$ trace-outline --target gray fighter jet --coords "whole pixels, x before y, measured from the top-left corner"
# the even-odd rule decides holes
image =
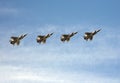
[[[12,36],[9,41],[11,43],[9,44],[16,45],[14,44],[19,45],[20,44],[20,40],[21,40],[28,34],[23,34],[25,35],[22,35],[18,37]]]
[[[43,35],[38,35],[36,40],[37,42],[37,43],[41,44],[42,43],[46,43],[46,39],[50,37],[50,36],[54,34],[52,32],[51,34]]]
[[[92,40],[94,35],[98,33],[101,29],[97,30],[93,31],[95,32],[85,32],[85,35],[83,36],[86,41],[91,40]]]
[[[61,41],[63,42],[67,41],[68,42],[72,36],[73,36],[79,32],[74,32],[70,34],[63,34],[61,37]]]

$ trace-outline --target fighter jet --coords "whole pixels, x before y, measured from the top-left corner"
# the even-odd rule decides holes
[[[20,44],[20,40],[21,40],[28,34],[25,34],[18,37],[12,36],[11,37],[9,41],[11,43],[9,44],[16,45],[14,44],[19,45]]]
[[[95,32],[85,32],[85,35],[83,36],[86,41],[91,40],[92,40],[94,35],[98,33],[101,29],[97,30],[93,31]]]
[[[63,34],[61,37],[61,41],[63,42],[67,41],[68,42],[72,36],[73,36],[79,32],[74,32],[70,34]]]
[[[50,36],[54,34],[52,32],[51,34],[43,35],[38,35],[36,40],[38,44],[39,42],[39,44],[44,43],[42,44],[46,43],[46,39],[50,37]]]

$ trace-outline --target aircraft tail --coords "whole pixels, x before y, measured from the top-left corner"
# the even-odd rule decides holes
[[[101,29],[94,31],[93,35],[94,35],[100,31]]]
[[[50,36],[54,34],[52,32],[51,34],[47,34],[46,38],[50,37]]]
[[[26,35],[27,37],[27,34],[23,35],[22,34],[19,38],[19,40],[23,39]]]
[[[98,30],[96,31],[98,32],[102,30],[100,29]]]
[[[74,32],[69,36],[71,37],[78,33],[79,32]]]

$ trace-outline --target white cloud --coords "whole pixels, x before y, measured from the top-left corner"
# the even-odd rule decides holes
[[[119,49],[112,48],[111,45],[109,45],[107,37],[109,36],[105,34],[104,30],[102,30],[101,33],[97,34],[94,40],[92,41],[87,42],[82,39],[80,41],[78,37],[76,40],[78,41],[67,43],[63,43],[59,42],[55,41],[51,44],[39,45],[39,44],[35,46],[31,44],[32,41],[28,43],[30,43],[29,46],[25,46],[24,41],[21,42],[20,46],[16,46],[12,47],[12,46],[7,44],[6,47],[4,47],[0,53],[2,58],[1,61],[13,61],[11,60],[20,61],[26,62],[24,61],[29,58],[28,62],[35,61],[39,61],[44,63],[45,62],[54,62],[59,63],[63,62],[64,64],[79,63],[85,65],[95,65],[103,63],[107,61],[113,60],[117,60],[120,59],[119,54]],[[46,33],[54,31],[57,32],[53,35],[57,35],[57,36],[55,36],[52,38],[57,37],[54,39],[57,40],[56,38],[59,38],[58,35],[56,34],[62,33],[62,31],[63,28],[59,28],[62,26],[48,25],[46,25],[45,28],[40,27],[40,28],[37,27],[35,31],[36,32],[38,29],[38,32],[44,32]],[[68,29],[68,26],[67,28],[64,26],[65,31],[63,31],[64,32],[68,30],[68,32],[73,31],[76,27],[78,30],[80,26],[72,26],[73,28]],[[113,32],[114,37],[115,37],[116,33]],[[8,55],[12,57],[10,57],[8,59]],[[82,26],[80,29],[82,30]],[[81,33],[77,35],[79,36]],[[57,46],[55,43],[57,42]],[[110,36],[112,39],[113,37]],[[30,31],[33,32],[35,32],[34,31]],[[106,33],[107,34],[108,34],[108,32]],[[29,38],[29,33],[28,36]],[[97,39],[100,38],[102,39]],[[10,42],[5,42],[8,43]],[[2,35],[4,35],[3,33]],[[34,43],[36,43],[35,41]],[[109,53],[108,51],[109,49]],[[34,60],[33,58],[34,56]],[[81,41],[82,40],[84,41]],[[79,43],[76,43],[77,42]]]
[[[62,71],[57,72],[53,70],[52,71],[48,69],[39,69],[31,68],[33,69],[27,68],[17,67],[13,66],[9,66],[5,65],[7,66],[0,66],[0,79],[1,83],[10,83],[8,82],[12,83],[17,82],[17,83],[21,81],[22,81],[22,83],[30,82],[34,82],[34,83],[38,82],[43,83],[81,83],[79,82],[86,83],[119,83],[120,81],[119,79],[115,78],[101,77],[103,76],[96,75],[92,73],[83,71],[79,73],[69,72],[63,72],[65,71],[61,72]]]
[[[104,32],[104,30],[102,30],[101,33],[97,34],[94,40],[90,42],[87,42],[82,39],[79,40],[81,33],[79,33],[76,39],[74,39],[78,41],[72,42],[74,41],[67,43],[62,43],[60,42],[54,41],[51,45],[51,42],[50,44],[46,43],[45,45],[32,45],[31,42],[27,42],[30,43],[27,47],[24,43],[19,44],[21,45],[19,46],[12,46],[8,44],[1,46],[3,47],[0,52],[0,61],[2,65],[4,64],[6,65],[11,64],[21,66],[27,68],[17,68],[17,69],[13,67],[2,67],[0,68],[4,68],[0,70],[1,79],[3,83],[6,83],[5,79],[6,80],[10,81],[8,80],[24,81],[26,80],[31,82],[34,83],[34,81],[38,82],[49,83],[81,83],[79,82],[86,83],[119,83],[120,80],[114,78],[104,77],[104,75],[100,76],[95,74],[84,71],[80,71],[84,69],[85,68],[79,70],[77,75],[72,73],[76,70],[73,70],[73,72],[65,73],[63,68],[63,72],[61,67],[71,68],[71,65],[86,67],[89,69],[90,66],[93,67],[99,66],[99,64],[103,65],[106,64],[111,65],[110,61],[114,61],[119,62],[120,58],[119,53],[120,55],[119,49],[114,48],[113,49],[109,43],[108,39],[105,39],[109,37],[109,39],[113,39],[118,33],[113,32],[112,36],[107,35],[104,35],[109,33],[109,30],[108,32]],[[42,32],[49,33],[47,32],[55,31],[55,40],[57,40],[56,38],[59,38],[60,35],[57,35],[63,33],[68,33],[73,31],[74,29],[75,31],[75,26],[73,26],[73,28],[68,29],[68,27],[64,26],[65,27],[64,30],[66,31],[61,31],[64,29],[59,27],[61,27],[62,26],[46,25],[45,28],[40,27],[34,28],[36,29],[35,32]],[[42,72],[38,71],[33,71],[34,68],[32,68],[29,70],[30,69],[26,67],[30,67],[30,66],[34,67],[34,65],[38,67],[38,66],[42,68]],[[83,28],[80,28],[81,32],[83,31],[84,34],[84,32]],[[53,72],[57,70],[60,71],[59,73]],[[51,70],[54,66],[53,71],[49,71],[50,68]],[[49,70],[44,71],[44,68],[46,68]],[[79,30],[78,25],[76,28]],[[28,31],[30,32],[34,32],[35,31]],[[28,36],[28,41],[29,39],[29,34]],[[70,68],[66,70],[70,70],[71,72]],[[98,74],[101,72],[97,72]],[[10,36],[10,33],[6,33],[9,34]],[[1,34],[4,35],[4,33]],[[119,37],[120,36],[116,37],[119,38]],[[5,39],[5,37],[2,38]],[[101,38],[103,39],[98,39]],[[7,71],[6,73],[4,72]],[[11,73],[12,71],[12,75]],[[3,74],[3,78],[2,76]]]
[[[90,48],[92,49],[82,46],[82,48],[77,47],[76,49],[74,45],[71,46],[75,49],[71,49],[68,43],[68,46],[66,45],[61,46],[57,45],[59,46],[54,45],[40,45],[35,47],[25,46],[21,46],[17,47],[17,46],[12,47],[11,45],[11,49],[7,49],[7,53],[6,54],[6,50],[2,50],[4,51],[0,52],[1,56],[0,55],[1,59],[0,61],[5,62],[10,62],[14,61],[20,63],[20,62],[25,63],[31,63],[32,66],[32,63],[36,63],[40,63],[40,65],[47,65],[47,63],[50,64],[50,63],[57,66],[57,64],[62,65],[62,64],[66,65],[70,66],[69,65],[73,64],[84,65],[93,66],[106,63],[108,61],[113,61],[116,60],[117,62],[119,58],[120,60],[119,54],[119,50],[113,49],[105,46],[102,48],[98,46],[95,48]],[[54,48],[52,47],[54,46]],[[109,53],[108,51],[109,49]],[[39,64],[35,64],[37,65]]]

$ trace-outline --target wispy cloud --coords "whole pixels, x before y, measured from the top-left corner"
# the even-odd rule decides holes
[[[18,13],[18,9],[14,8],[0,8],[0,15],[14,15]]]
[[[108,60],[113,59],[117,59],[119,56],[119,50],[112,48],[110,44],[109,46],[108,36],[108,31],[105,36],[105,32],[104,29],[97,35],[96,36],[98,37],[94,37],[97,39],[92,40],[94,41],[88,42],[84,41],[83,38],[79,37],[82,34],[80,33],[79,32],[75,39],[76,41],[71,42],[74,44],[68,43],[69,44],[65,43],[65,44],[61,42],[60,43],[60,39],[59,39],[61,34],[66,32],[73,32],[71,31],[78,29],[76,30],[81,30],[82,33],[83,27],[79,26],[69,26],[73,28],[72,29],[65,26],[61,28],[60,27],[62,26],[48,25],[42,27],[38,27],[34,28],[37,30],[33,31],[33,30],[28,31],[29,32],[31,32],[31,35],[28,34],[28,40],[33,40],[29,43],[29,46],[25,46],[25,45],[24,41],[21,42],[21,46],[19,47],[12,48],[9,44],[8,39],[7,42],[3,41],[2,40],[1,45],[2,43],[3,42],[8,43],[7,45],[8,49],[3,46],[4,48],[5,50],[2,52],[1,53],[5,55],[7,55],[6,50],[6,48],[8,52],[10,52],[9,55],[13,56],[17,55],[21,55],[22,54],[18,52],[22,52],[23,53],[22,55],[24,56],[28,54],[32,56],[35,56],[40,54],[38,53],[42,53],[44,56],[40,56],[41,58],[47,55],[49,56],[53,55],[52,59],[53,58],[54,60],[54,57],[59,56],[58,60],[59,59],[65,59],[69,61],[79,61],[79,59],[81,63],[85,63],[90,64],[89,61],[93,63],[91,64],[95,64],[100,61],[101,64],[101,61],[106,61],[108,58]],[[34,44],[34,45],[31,46],[30,46],[32,41],[34,41],[36,40],[30,39],[29,38],[29,36],[33,35],[34,35],[35,32],[42,33],[44,33],[45,31],[46,34],[53,31],[54,32],[56,32],[53,37],[54,41],[55,40],[52,44],[48,44],[43,46],[37,44],[37,45]],[[119,34],[117,33],[113,33],[112,36],[109,37],[110,38],[116,37],[115,35]],[[6,34],[10,35],[10,31]],[[111,51],[108,54],[107,50]],[[6,33],[2,33],[3,36]],[[46,54],[46,48],[48,52]],[[35,37],[35,39],[37,35],[39,35],[38,33]],[[27,29],[24,31],[28,32],[27,31]],[[69,53],[69,56],[66,55]],[[14,32],[17,33],[17,32],[19,31]],[[2,38],[5,39],[5,38],[6,37]],[[36,46],[36,47],[33,46],[35,45]],[[31,54],[28,53],[31,52]],[[33,42],[35,43],[37,42]],[[57,43],[56,45],[56,41]],[[62,56],[61,54],[62,52]],[[81,28],[78,28],[79,27]],[[79,43],[76,43],[77,42]],[[63,57],[65,58],[62,58]],[[74,60],[71,60],[72,59]]]
[[[109,39],[119,38],[119,36],[115,37],[118,33],[114,32],[113,31],[112,36],[106,35],[104,34],[109,34],[109,31],[106,31],[107,29],[102,30],[99,34],[96,35],[94,40],[92,41],[87,42],[80,38],[79,38],[81,34],[80,32],[75,38],[74,40],[76,41],[71,41],[67,43],[64,43],[60,42],[59,38],[62,33],[67,33],[77,29],[84,33],[85,30],[84,27],[78,26],[68,26],[73,28],[70,28],[70,29],[66,26],[59,28],[62,26],[50,25],[44,25],[46,26],[35,27],[34,30],[29,30],[28,32],[32,33],[31,34],[31,35],[28,35],[28,40],[27,42],[22,41],[20,45],[21,46],[11,46],[7,41],[8,44],[2,46],[0,53],[0,59],[1,65],[7,65],[6,67],[0,66],[2,68],[6,68],[0,70],[2,75],[4,74],[3,78],[6,78],[7,81],[7,77],[7,76],[11,77],[8,80],[9,82],[9,80],[20,81],[34,82],[34,81],[38,82],[49,83],[77,83],[81,82],[84,83],[107,83],[105,82],[114,83],[119,83],[120,80],[114,77],[112,79],[111,75],[109,76],[104,76],[104,69],[99,69],[97,68],[103,67],[107,70],[112,71],[112,70],[108,68],[113,68],[113,69],[118,71],[114,66],[115,64],[117,67],[120,59],[119,54],[119,49],[116,49],[112,48]],[[44,31],[46,33],[52,32],[52,31],[56,32],[54,37],[53,38],[55,41],[51,43],[46,43],[45,45],[33,44],[30,43],[34,40],[33,39],[29,39],[29,36],[33,35],[35,34],[31,32],[43,33],[44,35]],[[33,71],[34,67],[39,69],[41,68],[46,69],[48,69],[43,73],[46,75],[41,75],[42,72],[38,71]],[[10,35],[10,31],[3,37],[2,38],[6,40],[2,40],[3,42],[8,39],[5,39],[5,36]],[[96,70],[94,71],[88,70],[92,67],[96,68]],[[2,83],[8,83],[3,79],[0,79],[1,80],[4,82]],[[77,72],[79,74],[73,74],[73,72]],[[28,45],[25,44],[31,40]],[[18,31],[13,32],[17,34],[18,34]],[[11,70],[6,73],[4,72],[8,70]],[[60,73],[53,72],[55,71],[59,71]],[[15,66],[10,66],[10,69],[8,65],[13,65]],[[114,75],[114,71],[110,73]],[[69,74],[64,72],[69,71]],[[6,33],[0,33],[3,35]],[[27,29],[23,29],[26,31],[27,32]],[[120,73],[115,73],[116,75]],[[18,65],[19,66],[21,67],[19,69]],[[25,27],[27,26],[23,26],[21,27]],[[26,68],[24,71],[24,67]],[[53,71],[49,71],[49,70],[53,70]],[[12,75],[10,71],[12,71]],[[30,71],[29,69],[30,66]]]
[[[10,66],[1,66],[0,69],[0,81],[3,83],[16,82],[20,82],[24,83],[28,82],[33,83],[33,82],[48,83],[80,83],[78,82],[87,83],[119,83],[120,81],[119,79],[103,77],[87,72],[84,72],[84,71],[80,73],[66,72],[61,72],[51,71],[44,69],[33,69],[35,68],[31,69],[18,67]]]

